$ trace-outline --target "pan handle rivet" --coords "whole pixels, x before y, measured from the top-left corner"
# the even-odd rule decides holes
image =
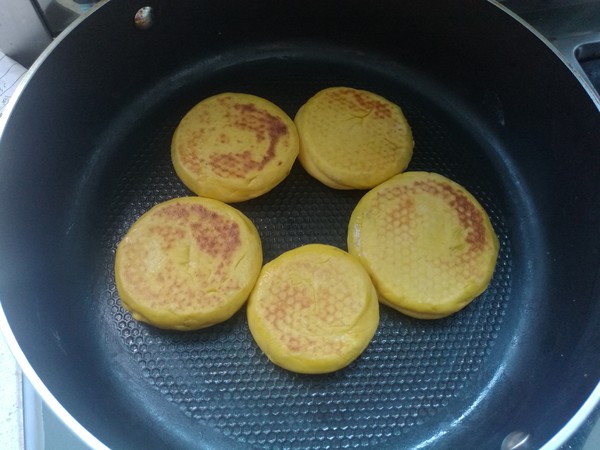
[[[524,432],[520,431],[515,431],[508,434],[504,439],[501,445],[501,450],[525,450],[529,449],[530,439],[530,435]]]
[[[146,30],[150,28],[153,24],[153,8],[149,6],[146,6],[139,9],[136,13],[134,17],[134,21],[136,28],[142,30]]]

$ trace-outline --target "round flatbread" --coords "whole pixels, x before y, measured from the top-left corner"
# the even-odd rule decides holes
[[[375,290],[368,274],[356,258],[337,248],[320,244],[311,244],[288,251],[264,266],[248,302],[247,311],[249,328],[258,345],[273,363],[291,371],[303,373],[323,373],[335,371],[348,365],[362,353],[374,336],[379,320],[379,307]]]
[[[369,189],[405,170],[411,160],[414,144],[411,129],[400,107],[384,98],[371,92],[345,87],[332,87],[320,91],[306,102],[299,110],[294,118],[300,139],[300,147],[299,160],[307,172],[327,186],[337,189]]]
[[[257,230],[248,218],[231,206],[216,200],[197,197],[186,197],[173,199],[157,205],[141,216],[133,225],[119,244],[116,252],[115,267],[116,286],[123,304],[131,313],[134,318],[161,328],[184,330],[191,330],[206,327],[228,319],[245,303],[256,281],[262,264],[262,252],[261,243]]]
[[[176,173],[186,186],[198,195],[212,198],[227,202],[237,202],[254,198],[271,190],[288,175],[299,151],[299,141],[294,123],[286,113],[271,102],[253,95],[238,93],[224,93],[207,98],[196,105],[183,117],[174,134],[171,147],[171,156]]]
[[[485,290],[492,278],[499,249],[499,243],[486,212],[473,196],[458,184],[440,175],[426,172],[406,172],[392,178],[368,192],[358,203],[351,217],[348,230],[348,251],[359,258],[370,274],[377,289],[382,302],[410,316],[427,319],[441,318],[462,309]]]

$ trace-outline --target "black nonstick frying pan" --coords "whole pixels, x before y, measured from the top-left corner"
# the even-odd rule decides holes
[[[557,447],[578,427],[600,397],[600,176],[600,106],[556,54],[532,32],[492,2],[480,1],[306,1],[112,0],[57,40],[34,66],[6,122],[0,145],[0,299],[5,317],[3,328],[24,371],[48,402],[89,444],[117,449],[176,448],[368,448],[501,449]],[[498,263],[489,289],[462,312],[435,322],[408,318],[382,305],[379,331],[365,353],[346,369],[324,376],[295,375],[272,365],[251,339],[243,310],[221,325],[190,333],[163,331],[135,322],[121,305],[114,283],[113,262],[115,247],[130,225],[154,203],[190,193],[177,178],[170,162],[170,140],[177,123],[189,108],[209,95],[227,91],[252,93],[269,99],[292,115],[315,91],[340,84],[373,91],[401,105],[413,129],[416,144],[409,170],[434,170],[466,186],[486,208],[501,242]],[[344,248],[348,217],[364,191],[337,191],[324,187],[296,164],[288,178],[268,195],[235,205],[254,221],[263,241],[265,261],[304,243],[321,242]],[[140,7],[151,6],[152,21],[135,24],[134,15]]]

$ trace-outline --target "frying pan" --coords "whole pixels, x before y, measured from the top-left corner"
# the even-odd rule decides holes
[[[496,4],[483,1],[322,1],[113,1],[105,4],[58,39],[33,68],[6,121],[0,144],[0,289],[3,329],[24,371],[54,410],[90,445],[117,448],[475,448],[479,449],[556,448],[578,427],[598,401],[600,329],[600,202],[600,105],[549,46]],[[191,333],[164,331],[136,322],[123,308],[115,289],[113,263],[115,248],[131,224],[153,204],[190,193],[177,178],[170,163],[170,138],[179,120],[195,103],[212,94],[227,91],[252,93],[273,101],[292,115],[316,91],[337,84],[374,91],[401,105],[413,129],[416,144],[409,170],[434,170],[464,185],[486,208],[501,242],[498,263],[490,287],[464,311],[434,322],[408,318],[382,305],[379,330],[364,354],[346,369],[327,375],[309,376],[287,372],[270,364],[249,336],[244,309],[223,324]],[[320,242],[344,248],[348,217],[363,191],[335,191],[320,184],[296,165],[284,183],[260,198],[235,205],[255,222],[263,241],[265,261],[304,243]],[[152,7],[152,24],[136,27],[133,17],[142,6]]]

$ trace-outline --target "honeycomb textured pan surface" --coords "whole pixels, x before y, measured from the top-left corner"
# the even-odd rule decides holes
[[[89,201],[83,202],[85,217],[93,218],[86,236],[98,236],[91,257],[102,267],[99,272],[90,271],[93,299],[87,331],[96,347],[101,369],[114,392],[126,398],[137,417],[156,428],[168,423],[164,439],[175,447],[183,435],[194,449],[201,445],[232,449],[369,449],[434,447],[448,436],[432,441],[431,431],[458,417],[470,417],[475,427],[487,409],[480,402],[482,388],[490,389],[495,398],[512,398],[513,384],[495,383],[499,358],[511,362],[516,350],[512,342],[516,328],[525,325],[521,308],[542,305],[543,298],[531,304],[524,300],[519,280],[527,273],[527,259],[519,249],[530,239],[526,228],[513,227],[511,211],[521,211],[522,191],[507,193],[502,182],[509,172],[504,165],[496,166],[496,149],[483,146],[475,128],[443,109],[445,96],[413,91],[412,72],[377,63],[358,69],[354,52],[343,65],[337,47],[328,60],[305,57],[262,59],[225,68],[219,65],[213,74],[199,77],[197,83],[169,82],[170,89],[149,113],[146,104],[135,122],[124,123],[117,145],[99,149],[114,156],[106,165],[95,164],[98,184],[90,183]],[[292,115],[316,92],[328,86],[355,86],[378,93],[401,106],[413,130],[416,145],[409,169],[439,172],[467,188],[487,211],[501,243],[496,269],[490,285],[480,298],[459,313],[442,320],[416,320],[381,304],[378,331],[361,356],[343,370],[317,376],[292,373],[273,364],[256,344],[248,328],[246,311],[243,307],[232,318],[214,326],[187,333],[154,328],[136,320],[123,306],[114,283],[114,250],[135,220],[157,203],[191,194],[174,171],[169,150],[173,133],[181,118],[201,99],[222,92],[252,92],[267,98]],[[350,216],[364,191],[329,189],[295,163],[289,176],[273,190],[255,199],[234,205],[257,225],[266,263],[297,246],[318,242],[345,249]],[[520,371],[518,365],[508,364],[501,373],[515,377]],[[72,232],[87,221],[78,220]],[[123,379],[136,380],[135,386]]]

